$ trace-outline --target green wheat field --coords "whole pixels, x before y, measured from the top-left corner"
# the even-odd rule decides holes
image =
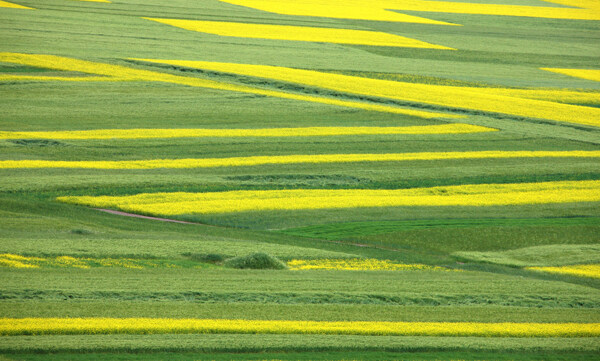
[[[0,361],[76,360],[597,360],[600,347],[600,0],[168,0],[13,0],[0,2]]]

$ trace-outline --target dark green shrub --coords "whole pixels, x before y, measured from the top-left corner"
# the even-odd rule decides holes
[[[273,269],[280,270],[288,268],[282,261],[275,257],[265,253],[255,253],[250,255],[240,257],[236,257],[228,260],[223,264],[227,267],[241,269]]]
[[[81,235],[86,235],[93,234],[93,232],[85,229],[72,229],[69,233]]]
[[[225,256],[224,256],[220,254],[216,254],[212,253],[206,254],[186,253],[188,254],[183,254],[188,257],[193,261],[205,263],[210,263],[217,264],[221,263],[225,260]]]

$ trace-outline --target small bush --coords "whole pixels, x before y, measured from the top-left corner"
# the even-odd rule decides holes
[[[81,235],[86,235],[93,234],[93,232],[85,229],[72,229],[69,233]]]
[[[275,257],[265,253],[256,253],[241,257],[237,257],[227,260],[224,265],[231,268],[244,269],[274,269],[278,270],[287,269],[287,267],[282,261]]]

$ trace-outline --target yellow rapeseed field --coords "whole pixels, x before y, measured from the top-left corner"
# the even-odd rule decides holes
[[[428,19],[426,18],[389,11],[385,8],[374,2],[354,1],[345,1],[341,2],[322,0],[305,0],[301,1],[289,0],[281,0],[277,1],[265,0],[221,0],[222,2],[249,7],[278,14],[321,17],[348,19],[353,19],[400,22],[443,25],[456,25],[450,23]]]
[[[0,335],[6,336],[23,335],[63,335],[86,334],[144,334],[225,333],[280,334],[307,334],[417,336],[474,336],[497,337],[600,337],[600,323],[507,323],[445,322],[395,322],[373,321],[301,321],[267,320],[213,319],[134,318],[0,318]]]
[[[386,260],[352,258],[354,259],[337,259],[293,260],[286,262],[290,270],[338,270],[361,271],[402,271],[425,270],[446,271],[450,271],[449,269],[435,266],[431,266],[420,264],[401,264]]]
[[[379,5],[388,9],[411,11],[440,12],[445,13],[509,16],[543,18],[585,20],[600,20],[600,14],[597,10],[598,6],[591,1],[572,1],[551,0],[547,1],[578,7],[574,9],[572,8],[545,6],[534,6],[512,5],[492,4],[472,3],[467,0],[461,2],[445,1],[398,0],[375,0],[374,2]],[[591,5],[589,8],[585,8],[587,5]]]
[[[239,129],[107,129],[72,131],[49,131],[27,132],[16,132],[0,131],[0,139],[51,139],[72,140],[95,139],[131,139],[164,138],[205,137],[297,137],[320,136],[365,135],[410,134],[465,134],[498,131],[496,129],[475,125],[456,123],[438,125],[393,127],[309,127],[287,128]]]
[[[600,278],[600,264],[589,264],[587,265],[577,265],[554,267],[528,267],[525,269],[547,272],[552,273],[572,275],[576,276],[594,278]]]
[[[406,22],[446,25],[452,24],[436,21],[413,15],[409,16],[390,10],[417,12],[429,12],[486,15],[517,16],[522,17],[587,20],[600,20],[600,12],[597,3],[591,0],[578,1],[574,0],[548,0],[550,2],[577,7],[575,8],[553,7],[549,4],[545,6],[501,5],[493,4],[472,3],[467,0],[461,2],[447,1],[393,0],[372,0],[367,2],[360,0],[347,0],[342,3],[338,3],[326,0],[280,0],[276,1],[268,0],[220,0],[229,3],[249,7],[279,14],[368,20]],[[424,17],[428,13],[423,13]]]
[[[25,9],[33,9],[33,8],[20,5],[4,1],[0,1],[0,7],[6,8]]]
[[[58,70],[73,71],[110,77],[114,80],[127,81],[147,81],[160,82],[197,87],[254,94],[293,100],[305,101],[330,105],[397,114],[404,114],[427,119],[432,118],[461,118],[465,116],[438,112],[402,108],[398,107],[323,97],[289,93],[221,82],[192,77],[186,77],[108,64],[50,55],[12,53],[0,52],[0,62],[5,62]]]
[[[557,73],[588,80],[596,81],[600,81],[600,69],[573,69],[551,68],[540,68],[544,70]],[[600,14],[600,9],[598,11]]]
[[[37,268],[60,267],[88,269],[94,267],[115,267],[137,269],[163,267],[172,268],[176,268],[176,265],[168,263],[160,263],[150,260],[126,258],[101,258],[79,257],[66,256],[46,257],[31,257],[13,254],[0,254],[0,267],[17,268]]]
[[[41,258],[33,257],[27,257],[18,255],[10,254],[0,254],[0,267],[19,268],[39,268],[39,265],[33,264],[32,260],[33,261],[41,260]]]
[[[138,60],[175,65],[278,80],[324,88],[344,92],[434,105],[451,108],[456,108],[506,114],[522,117],[537,118],[595,126],[600,126],[600,109],[591,107],[579,106],[513,96],[503,95],[483,91],[477,88],[411,83],[360,77],[306,70],[274,66],[196,61],[164,60],[138,59]]]
[[[555,182],[504,184],[486,184],[388,190],[352,189],[309,189],[219,192],[201,193],[176,192],[170,193],[146,193],[130,196],[69,196],[56,198],[60,201],[97,207],[114,207],[127,211],[163,215],[223,213],[249,211],[316,209],[329,209],[373,207],[426,206],[481,206],[539,204],[581,202],[600,202],[600,181],[559,181]]]
[[[600,92],[596,91],[576,91],[564,89],[521,89],[499,88],[483,88],[485,87],[473,88],[463,87],[462,89],[476,91],[487,94],[493,95],[523,98],[571,104],[600,104]]]
[[[170,19],[152,18],[144,18],[146,19],[192,31],[214,34],[222,36],[282,40],[317,42],[362,45],[418,48],[456,50],[448,47],[433,44],[397,35],[381,32],[348,29],[296,26],[226,22]]]
[[[528,158],[600,158],[600,151],[467,151],[465,152],[428,152],[406,153],[362,154],[331,154],[309,155],[257,156],[222,158],[174,159],[139,160],[121,161],[62,161],[40,160],[0,160],[0,169],[21,168],[70,168],[93,169],[146,169],[169,168],[177,169],[188,168],[230,167],[284,164],[314,164],[337,163],[372,162],[449,160],[470,159],[505,159]]]
[[[117,81],[123,81],[128,79],[124,79],[115,77],[88,76],[43,76],[21,75],[16,75],[4,74],[0,76],[0,81],[21,81],[25,80],[44,81],[69,81],[76,82]]]

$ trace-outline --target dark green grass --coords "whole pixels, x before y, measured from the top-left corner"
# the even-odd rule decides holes
[[[575,226],[567,226],[563,225],[555,226],[503,227],[499,226],[462,228],[454,228],[444,229],[440,228],[416,230],[360,237],[359,242],[396,248],[418,248],[441,252],[452,252],[452,250],[479,251],[506,250],[531,246],[562,244],[597,244],[598,226],[589,225]],[[509,215],[508,210],[504,215]]]
[[[458,351],[450,352],[380,352],[376,351],[360,352],[348,351],[344,352],[322,352],[256,353],[243,354],[235,353],[177,353],[177,360],[240,360],[256,361],[275,360],[281,361],[304,360],[326,360],[331,361],[340,360],[386,360],[409,361],[423,361],[462,360],[468,361],[493,360],[509,360],[513,361],[530,360],[558,361],[563,360],[575,361],[586,360],[595,360],[597,355],[593,352],[562,352],[558,353],[542,352],[538,353],[526,352],[462,352]],[[69,360],[75,361],[128,360],[163,360],[174,357],[172,353],[157,352],[140,354],[106,353],[88,353],[84,354],[70,353],[34,354],[17,353],[5,356],[6,360],[23,361],[52,360],[56,361]]]
[[[10,336],[1,338],[0,352],[11,354],[27,352],[47,353],[66,352],[82,353],[87,352],[129,352],[133,353],[156,352],[245,352],[330,352],[334,351],[355,352],[414,352],[435,351],[508,352],[512,351],[521,352],[548,353],[583,352],[587,353],[598,352],[598,338],[506,338],[468,337],[410,337],[311,335],[116,335],[87,335],[83,336]]]
[[[540,226],[551,225],[555,226],[584,225],[600,225],[600,218],[594,217],[573,217],[571,218],[525,218],[521,219],[517,218],[477,219],[442,219],[420,220],[404,221],[370,222],[341,223],[282,230],[281,232],[292,235],[316,238],[332,239],[332,240],[403,231],[423,229],[442,228],[469,228],[474,227],[497,226],[521,227],[526,226]]]
[[[441,218],[470,218],[549,217],[598,216],[598,207],[594,202],[584,203],[549,204],[517,206],[457,207],[453,206],[441,207],[380,207],[353,209],[293,210],[284,212],[278,211],[252,211],[229,214],[184,215],[175,217],[184,220],[227,226],[258,229],[275,230],[325,223],[392,220],[405,220]],[[472,248],[471,240],[485,237],[467,234],[474,229],[453,229],[443,230],[434,228],[423,232],[438,232],[438,242],[442,245],[446,239],[452,243],[449,248],[456,248],[456,242],[461,243],[459,239],[453,239],[455,235],[461,232],[465,232],[465,237],[462,242],[465,249]],[[594,242],[586,228],[596,226],[576,226],[581,230],[573,233],[568,237],[578,240],[570,243],[590,243]],[[539,227],[519,228],[508,227],[503,230],[519,232],[523,237],[529,232],[535,233],[539,231]],[[548,244],[554,243],[540,239],[539,235],[533,235],[526,245]],[[488,238],[487,242],[492,243],[500,249],[506,249],[507,245],[500,238]],[[422,243],[420,247],[429,249],[426,243]],[[559,226],[557,230],[564,232],[564,226]],[[494,226],[486,229],[494,233]],[[397,242],[392,238],[388,243]]]
[[[29,73],[50,72],[55,70],[50,70],[48,69],[30,66],[5,63],[0,62],[0,73]]]

